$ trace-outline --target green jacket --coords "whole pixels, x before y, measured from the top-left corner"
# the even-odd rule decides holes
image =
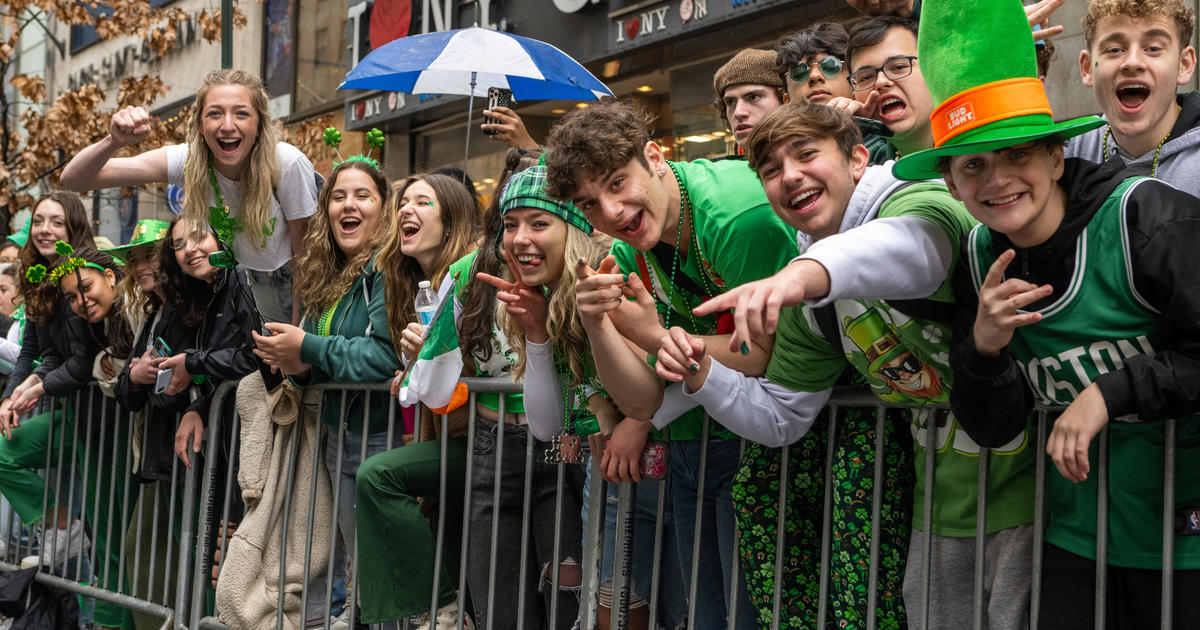
[[[306,333],[301,346],[300,359],[312,367],[307,379],[292,381],[301,387],[324,383],[374,383],[392,378],[402,366],[391,343],[385,299],[385,278],[372,261],[363,273],[333,307],[333,313],[306,317],[302,325]],[[387,391],[370,392],[370,433],[386,431],[391,401]],[[350,430],[362,434],[364,392],[349,392],[345,397],[345,416]],[[322,420],[333,428],[339,426],[343,396],[338,392],[329,392],[324,396]],[[321,321],[329,317],[328,337],[319,334]],[[369,298],[363,291],[368,286]]]

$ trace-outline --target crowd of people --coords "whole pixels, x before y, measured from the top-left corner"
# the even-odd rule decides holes
[[[627,627],[703,628],[814,627],[821,613],[836,628],[966,628],[978,609],[991,629],[1030,627],[1035,546],[1041,546],[1039,628],[1093,628],[1097,609],[1113,628],[1147,628],[1159,624],[1165,513],[1174,512],[1173,612],[1176,628],[1200,620],[1200,602],[1185,595],[1200,583],[1200,480],[1187,464],[1200,454],[1200,394],[1189,374],[1200,371],[1200,286],[1187,270],[1200,216],[1200,93],[1176,93],[1195,72],[1195,14],[1182,0],[1088,0],[1079,70],[1104,115],[1055,122],[1042,82],[1055,51],[1047,15],[1063,0],[857,2],[867,16],[850,25],[822,22],[787,36],[772,50],[743,49],[713,74],[715,104],[739,147],[737,156],[676,162],[652,138],[653,120],[634,104],[613,99],[565,114],[539,146],[507,107],[483,126],[511,145],[493,197],[483,206],[462,172],[444,168],[391,181],[370,154],[340,159],[327,175],[280,137],[259,78],[240,70],[211,71],[197,93],[186,143],[115,158],[150,133],[148,112],[130,106],[113,115],[108,136],[74,156],[60,177],[70,191],[170,182],[185,189],[184,210],[170,221],[143,220],[120,247],[98,240],[76,192],[50,191],[34,204],[29,225],[0,246],[0,312],[12,320],[0,361],[12,373],[0,403],[0,491],[23,523],[40,531],[38,563],[54,568],[88,548],[96,567],[119,567],[128,506],[108,500],[130,484],[152,483],[168,494],[176,466],[198,467],[204,441],[233,442],[229,422],[210,432],[209,418],[232,416],[235,400],[213,397],[222,382],[240,382],[236,404],[243,418],[320,384],[392,382],[392,391],[319,392],[321,456],[304,464],[337,516],[331,566],[315,563],[302,623],[340,627],[411,620],[423,628],[481,627],[574,628],[585,569],[600,554],[597,622],[607,628],[612,611],[616,509],[605,510],[600,548],[583,545],[593,475],[604,478],[611,508],[621,483],[636,483]],[[244,486],[214,529],[235,539],[213,558],[241,571],[257,504]],[[1045,536],[1034,535],[1038,404],[1050,409]],[[66,452],[86,482],[79,511],[64,497],[62,477],[40,474],[48,454]],[[230,567],[215,581],[218,612],[227,623],[251,618],[228,610],[253,599]],[[825,409],[835,386],[863,387],[892,406],[885,412]],[[466,408],[457,379],[499,376],[521,384],[521,394],[478,393]],[[396,398],[425,403],[417,434],[392,441]],[[1167,419],[1176,419],[1174,506],[1162,504]],[[93,620],[98,628],[134,627],[129,610],[98,601]],[[97,569],[101,589],[131,594],[121,571]],[[242,452],[217,449],[220,471],[253,465]],[[1097,547],[1103,548],[1108,601],[1096,605]],[[1107,503],[1098,503],[1096,461],[1107,457]],[[983,545],[983,601],[976,601],[977,546]],[[336,608],[321,599],[326,579],[340,599]],[[1107,531],[1097,535],[1097,506],[1106,505]],[[131,417],[134,426],[104,429],[115,417]],[[431,320],[426,288],[443,304]],[[829,541],[821,514],[832,503]],[[101,393],[72,398],[95,381]],[[986,450],[986,488],[977,482]]]

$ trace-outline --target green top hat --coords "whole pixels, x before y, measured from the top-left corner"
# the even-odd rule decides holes
[[[167,237],[170,223],[160,220],[146,219],[139,221],[136,225],[129,243],[118,247],[107,248],[101,250],[123,263],[127,263],[127,255],[130,250],[137,247],[152,245]]]
[[[844,317],[844,329],[846,334],[864,354],[869,364],[868,371],[874,373],[888,361],[908,351],[908,348],[902,345],[897,335],[889,329],[877,310],[871,309],[854,319]]]
[[[31,224],[31,217],[26,219],[26,220],[22,228],[18,231],[9,234],[6,238],[20,247],[24,247],[29,237]]]
[[[1088,116],[1054,124],[1050,106],[1043,87],[1037,77],[1036,54],[1032,32],[1020,0],[925,0],[922,6],[918,44],[918,56],[923,74],[933,100],[940,104],[931,116],[935,148],[911,154],[894,163],[893,172],[898,179],[919,180],[941,177],[937,168],[940,157],[988,152],[1052,135],[1069,138],[1103,125],[1103,119]]]

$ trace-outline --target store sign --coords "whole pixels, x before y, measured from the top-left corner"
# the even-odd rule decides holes
[[[130,44],[121,47],[114,52],[107,53],[97,62],[89,63],[68,75],[68,90],[76,90],[88,84],[94,84],[104,86],[110,85],[133,73],[134,63],[146,64],[178,54],[185,49],[193,46],[198,43],[195,20],[190,16],[176,24],[177,37],[165,56],[160,58],[152,50],[148,41],[144,39],[140,45]]]
[[[615,44],[631,43],[634,39],[670,35],[685,24],[705,18],[708,13],[707,0],[681,0],[677,10],[672,13],[670,3],[654,6],[633,14],[627,14],[612,21],[615,27]]]
[[[406,94],[395,92],[386,92],[353,102],[348,107],[350,124],[362,124],[381,117],[385,117],[404,107],[406,103]]]

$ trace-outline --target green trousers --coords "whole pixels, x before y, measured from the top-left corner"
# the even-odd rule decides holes
[[[402,446],[368,458],[359,469],[357,477],[357,543],[358,570],[361,598],[361,622],[378,623],[398,620],[429,610],[435,563],[436,531],[422,514],[418,498],[439,496],[441,442],[436,440]],[[440,517],[445,519],[444,549],[439,580],[438,607],[454,602],[456,596],[461,548],[462,501],[464,486],[467,439],[450,438],[447,448],[447,489],[448,505],[439,507]]]
[[[23,421],[12,432],[11,440],[0,434],[0,490],[24,523],[30,526],[40,521],[44,513],[43,501],[47,482],[37,473],[46,467],[48,450],[51,466],[59,466],[59,444],[64,434],[73,439],[73,417],[70,413],[64,423],[61,411],[43,413]],[[72,452],[68,450],[62,454],[64,486],[70,473]],[[50,506],[55,504],[55,493],[52,488],[47,499]]]

